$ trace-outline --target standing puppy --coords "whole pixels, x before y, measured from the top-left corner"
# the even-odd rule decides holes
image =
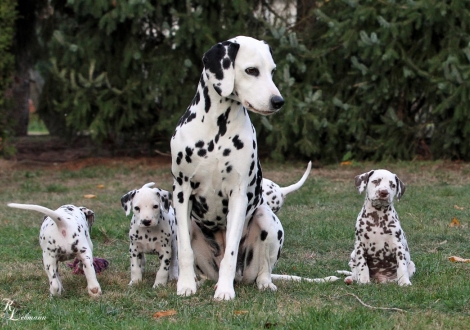
[[[171,205],[171,194],[167,191],[157,188],[151,188],[155,184],[152,182],[146,184],[141,188],[137,190],[133,190],[122,196],[121,203],[127,215],[129,215],[132,209],[133,215],[131,221],[129,233],[130,245],[129,249],[131,269],[131,278],[130,285],[141,282],[145,264],[145,254],[158,254],[160,261],[160,266],[157,272],[155,281],[153,288],[166,284],[168,279],[172,280],[178,277],[176,246],[176,227],[174,211]]]
[[[8,206],[15,208],[38,211],[46,215],[42,224],[39,237],[40,245],[43,251],[43,261],[46,272],[49,278],[50,288],[50,293],[55,296],[62,294],[63,288],[58,269],[58,265],[59,261],[65,261],[76,257],[82,262],[83,270],[87,280],[87,288],[90,296],[95,297],[101,295],[101,289],[96,277],[95,270],[93,264],[93,257],[92,253],[93,245],[90,236],[91,227],[94,221],[94,212],[84,207],[77,207],[73,205],[64,205],[60,207],[55,211],[38,205],[9,203]]]
[[[348,285],[355,281],[362,283],[368,283],[372,280],[379,282],[398,281],[399,286],[411,285],[410,278],[415,272],[415,266],[410,257],[410,253],[404,231],[402,230],[397,213],[393,205],[395,195],[398,201],[405,193],[405,185],[396,175],[386,170],[373,170],[355,177],[355,184],[360,194],[366,190],[365,202],[358,216],[355,229],[356,240],[349,264],[351,272],[341,272],[350,275],[344,280]]]
[[[278,111],[284,104],[284,100],[272,80],[272,76],[276,67],[269,47],[265,42],[241,36],[217,44],[205,53],[203,59],[204,67],[194,99],[180,120],[171,141],[172,171],[174,178],[174,205],[178,226],[179,279],[177,285],[177,294],[187,296],[196,293],[196,274],[217,281],[214,298],[218,300],[229,300],[235,297],[234,280],[247,283],[257,282],[258,288],[277,290],[271,279],[271,272],[279,256],[283,241],[283,228],[277,217],[262,199],[262,172],[258,158],[256,133],[248,114],[248,110],[261,115],[269,115]],[[202,235],[206,237],[205,242],[193,240]],[[189,233],[197,230],[201,231],[195,235]],[[248,241],[254,245],[250,248],[246,245]]]

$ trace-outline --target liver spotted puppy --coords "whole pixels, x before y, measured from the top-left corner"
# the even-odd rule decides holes
[[[130,191],[121,197],[121,204],[128,216],[132,210],[133,215],[131,220],[129,234],[130,243],[129,250],[130,255],[131,277],[129,285],[131,285],[141,282],[146,260],[145,254],[157,254],[160,260],[160,264],[153,287],[166,284],[168,280],[172,280],[178,278],[178,272],[176,238],[176,227],[174,211],[171,205],[171,195],[168,191],[157,188],[153,188],[154,182],[145,184],[142,188]]]
[[[399,200],[405,192],[405,186],[398,176],[386,170],[373,170],[355,177],[355,184],[359,193],[366,191],[365,201],[356,221],[355,233],[356,239],[353,251],[350,258],[349,265],[352,272],[340,271],[338,272],[349,275],[345,280],[348,285],[355,281],[364,284],[374,280],[380,283],[391,281],[397,281],[400,286],[411,285],[410,278],[415,272],[415,264],[411,261],[410,254],[405,234],[401,227],[398,215],[393,204],[394,196]]]
[[[38,211],[46,215],[42,224],[40,231],[39,240],[43,253],[43,259],[44,267],[49,279],[50,289],[50,294],[54,296],[61,295],[63,288],[60,278],[58,264],[61,261],[71,260],[75,257],[82,263],[83,271],[87,280],[87,287],[89,295],[93,297],[101,295],[101,289],[96,277],[92,254],[93,246],[90,235],[91,228],[94,221],[94,212],[84,207],[77,207],[73,205],[63,205],[56,210],[52,210],[38,205],[26,204],[9,203],[8,206],[15,208]]]

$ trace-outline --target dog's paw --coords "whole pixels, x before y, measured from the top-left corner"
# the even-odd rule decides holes
[[[214,295],[214,299],[219,301],[226,300],[231,300],[235,298],[235,292],[233,288],[230,290],[221,290],[217,289]]]
[[[272,282],[268,282],[266,283],[258,283],[258,285],[257,285],[259,290],[263,290],[270,289],[272,291],[277,291],[277,287]]]
[[[177,286],[177,294],[180,296],[190,296],[196,293],[197,290],[196,281],[194,281],[183,283],[183,281],[179,280],[178,279]]]
[[[99,286],[92,288],[88,288],[88,292],[91,297],[99,297],[102,293],[100,286]]]
[[[154,285],[151,287],[155,289],[156,288],[159,286],[165,286],[167,282],[166,280],[164,281],[155,281]]]
[[[409,279],[401,279],[398,281],[398,285],[401,286],[410,286],[412,285]]]

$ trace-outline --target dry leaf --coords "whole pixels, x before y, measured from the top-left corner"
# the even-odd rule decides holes
[[[341,162],[340,165],[343,166],[347,166],[352,165],[352,161],[343,161],[345,162]]]
[[[460,221],[455,217],[454,217],[449,225],[451,227],[460,227],[461,225]]]
[[[98,196],[91,194],[86,194],[82,197],[89,199],[95,198]]]
[[[233,314],[237,315],[241,315],[249,313],[249,311],[245,310],[238,310],[233,312],[235,313]]]
[[[470,259],[465,259],[460,257],[452,256],[448,258],[451,262],[461,262],[470,263]]]
[[[458,206],[459,205],[454,205],[454,208],[459,210],[463,210],[466,208],[462,207]]]
[[[100,184],[96,186],[98,189],[103,189],[105,187],[104,184]]]
[[[161,311],[157,312],[152,315],[153,318],[158,319],[164,317],[172,316],[178,313],[177,312],[176,310],[168,310],[166,311]]]

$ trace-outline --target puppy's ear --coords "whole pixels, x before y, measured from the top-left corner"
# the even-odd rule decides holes
[[[82,212],[84,213],[88,223],[88,228],[90,232],[95,219],[95,213],[91,210],[85,207],[79,207]]]
[[[406,188],[405,184],[395,175],[395,178],[397,189],[396,197],[398,201],[399,201],[405,192]]]
[[[137,191],[138,190],[132,190],[121,197],[121,204],[126,213],[126,217],[127,216],[129,215],[132,208],[132,204],[133,198],[135,195]]]
[[[172,194],[169,192],[165,190],[157,188],[154,188],[155,191],[160,200],[160,204],[162,209],[165,210],[166,213],[168,213],[172,204]]]
[[[355,176],[355,184],[356,188],[360,194],[364,191],[367,186],[370,176],[372,176],[374,172],[374,170]]]
[[[234,68],[235,59],[239,49],[240,44],[229,41],[225,41],[215,45],[204,54],[203,61],[205,72],[208,84],[211,85],[220,96],[225,97],[229,96],[234,90],[235,75]]]

